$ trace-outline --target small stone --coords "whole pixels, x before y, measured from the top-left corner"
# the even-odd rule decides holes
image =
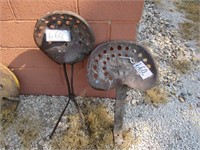
[[[169,41],[171,40],[167,39],[166,38],[165,43],[169,44],[171,42]]]
[[[184,104],[185,100],[183,97],[179,96],[178,99],[182,104],[183,102]]]
[[[190,96],[193,94],[189,92],[187,93],[189,97]]]
[[[186,93],[182,92],[181,92],[180,96],[183,97],[187,96],[186,95]]]
[[[199,102],[195,105],[198,107],[200,107],[200,102]]]
[[[138,117],[141,117],[144,116],[140,113],[139,115],[138,113]]]
[[[189,105],[189,109],[191,109],[192,111],[193,107],[190,103]]]

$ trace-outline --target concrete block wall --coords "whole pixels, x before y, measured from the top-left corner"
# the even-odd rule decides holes
[[[12,69],[13,71],[19,79],[21,84],[21,94],[36,94],[59,95],[66,95],[67,91],[62,67],[51,60],[41,51],[39,50],[34,42],[33,35],[34,26],[36,22],[36,20],[43,16],[48,12],[55,11],[72,11],[80,15],[87,20],[93,30],[96,37],[96,45],[107,41],[119,39],[130,40],[136,40],[137,25],[141,17],[144,3],[144,0],[0,0],[0,62]],[[74,76],[75,91],[76,95],[87,96],[110,97],[115,97],[115,90],[107,91],[98,91],[91,88],[88,83],[86,75],[87,57],[83,61],[75,65],[75,78]]]

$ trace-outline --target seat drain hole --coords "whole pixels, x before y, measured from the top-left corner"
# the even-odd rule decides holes
[[[57,24],[60,25],[63,23],[61,21],[57,21]]]
[[[108,74],[108,72],[105,72],[104,75],[107,76]]]
[[[96,64],[95,66],[94,64],[93,69],[96,70],[97,68]]]
[[[75,23],[80,24],[80,21],[78,20],[75,21],[77,22]]]
[[[119,44],[117,48],[119,50],[121,50],[122,48]]]
[[[142,53],[139,53],[138,56],[139,57],[141,58],[142,57]]]
[[[44,29],[44,26],[40,26],[39,29],[42,30]]]
[[[150,70],[151,66],[150,64],[149,64],[146,65]]]
[[[76,29],[78,28],[78,25],[76,25],[72,26]]]
[[[54,15],[52,18],[52,20],[56,20],[57,19]]]
[[[79,41],[79,44],[82,45],[82,41]]]
[[[42,36],[42,33],[38,33],[37,36],[40,37]]]
[[[69,17],[70,22],[72,20],[74,19],[71,17]]]
[[[147,58],[143,58],[143,62],[147,62]]]
[[[61,15],[60,18],[63,19],[64,19],[64,16]]]
[[[56,27],[54,25],[50,25],[50,28],[53,29]]]
[[[94,78],[97,79],[98,78],[98,74],[94,74]]]
[[[66,21],[66,25],[70,25],[70,21]]]

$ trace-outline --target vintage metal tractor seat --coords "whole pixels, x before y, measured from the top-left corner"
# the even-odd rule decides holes
[[[63,65],[64,73],[67,82],[69,99],[58,120],[50,136],[50,138],[52,137],[71,99],[73,101],[83,121],[83,115],[75,99],[74,89],[73,84],[74,64],[84,59],[90,52],[93,48],[95,42],[95,38],[91,28],[88,24],[82,17],[75,13],[67,11],[54,11],[56,12],[49,13],[43,17],[38,20],[35,26],[34,34],[34,38],[35,42],[40,49],[50,58],[55,62]],[[66,64],[71,64],[71,80],[69,81],[66,69]]]
[[[156,85],[158,78],[158,70],[155,62],[152,56],[148,50],[140,44],[130,41],[110,41],[112,42],[107,42],[100,45],[95,48],[92,52],[89,58],[88,63],[88,79],[91,86],[96,89],[101,90],[108,90],[116,88],[116,102],[114,120],[114,139],[116,144],[122,144],[123,140],[122,135],[122,129],[124,109],[124,105],[126,97],[126,92],[127,86],[136,89],[142,90],[146,90],[151,88]]]

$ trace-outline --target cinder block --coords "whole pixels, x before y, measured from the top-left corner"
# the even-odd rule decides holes
[[[13,49],[0,49],[0,53],[3,59],[0,60],[0,62],[12,68],[58,68],[56,69],[61,68],[61,66],[57,64],[50,59],[44,53],[38,49],[17,49],[11,48]]]
[[[11,9],[10,8],[7,0],[1,0],[0,3],[0,10],[1,8],[0,13],[0,21],[4,21],[13,20],[14,18],[14,17],[11,12]]]
[[[0,47],[4,47],[9,48],[11,47],[16,48],[31,48],[36,47],[36,45],[33,38],[33,34],[35,23],[36,22],[8,22],[4,21],[6,22],[0,22],[1,30],[0,43]]]
[[[18,78],[21,84],[25,85],[33,85],[37,84],[48,85],[54,84],[52,85],[59,85],[64,84],[64,77],[62,69],[48,69],[40,68],[42,69],[28,68],[11,68],[11,69],[15,74]]]
[[[87,72],[85,68],[83,69],[74,69],[74,75],[73,80],[74,78],[74,85],[76,86],[78,86],[83,85],[81,86],[85,85],[88,85]],[[67,69],[68,76],[70,79],[71,75],[71,70],[69,66]],[[62,72],[63,76],[64,84],[66,84],[65,77],[64,76],[64,72]]]
[[[24,84],[28,85],[32,84],[33,85],[38,84],[45,85],[49,85],[53,84],[58,85],[62,85],[66,84],[66,80],[64,74],[63,68],[53,68],[55,69],[49,68],[27,68],[23,67],[19,68],[11,68],[10,66],[11,69],[16,75],[20,81],[20,83],[24,85]],[[84,85],[88,85],[87,74],[86,69],[74,69],[74,85],[77,86]],[[68,68],[67,70],[68,76],[69,80],[71,76],[71,69]]]
[[[109,26],[107,21],[103,22],[100,22],[90,21],[88,22],[92,29],[95,35],[96,43],[95,41],[96,45],[97,45],[103,42],[108,41],[109,33]]]
[[[79,0],[79,11],[81,16],[88,20],[126,20],[139,21],[141,16],[144,3],[144,0]]]
[[[109,40],[131,40],[135,41],[136,40],[137,28],[137,23],[125,23],[121,22],[120,24],[120,22],[116,23],[118,22],[113,22],[111,26],[111,39]]]
[[[11,0],[11,4],[12,6],[17,19],[20,20],[36,20],[40,18],[46,14],[46,13],[54,11],[72,11],[76,13],[77,13],[77,11],[76,6],[77,8],[76,0],[66,0],[68,1],[62,0]]]
[[[53,61],[44,53],[41,50],[37,49],[13,49],[15,48],[9,49],[10,48],[6,49],[0,49],[0,54],[2,58],[1,60],[0,58],[0,63],[2,63],[12,68],[49,68],[53,69],[57,68],[62,68],[62,65],[58,64]],[[80,69],[83,68],[83,62],[79,62],[74,65],[75,70],[76,69]],[[66,66],[70,67],[69,65]]]
[[[8,47],[13,48],[11,47],[20,48],[22,47],[27,48],[35,48],[37,47],[35,43],[33,38],[33,34],[35,23],[36,22],[0,22],[2,36],[0,36],[0,46],[3,47]],[[95,35],[96,41],[96,45],[103,42],[108,40],[108,32],[109,34],[108,27],[108,23],[106,22],[89,22],[90,25]]]
[[[57,85],[51,84],[47,85],[33,84],[35,85],[30,84],[32,85],[21,84],[21,86],[20,93],[23,94],[35,94],[39,95],[37,94],[46,95],[53,95],[57,96],[61,95],[65,95],[69,94],[67,92],[67,87],[64,85]]]
[[[33,0],[29,1],[25,0],[9,0],[10,2],[17,20],[16,21],[8,4],[8,0],[2,1],[0,0],[1,11],[0,18],[0,62],[7,65],[12,68],[21,82],[21,94],[36,94],[59,95],[67,95],[67,88],[62,65],[58,65],[49,58],[41,51],[37,47],[33,38],[33,33],[36,20],[43,16],[48,12],[58,10],[72,11],[77,13],[80,12],[80,15],[88,21],[95,34],[96,40],[96,46],[101,43],[111,40],[116,40],[120,39],[125,40],[136,40],[137,23],[141,17],[144,1],[145,0],[70,0],[66,1],[62,0]],[[107,91],[99,91],[91,88],[88,82],[87,75],[87,57],[83,61],[74,65],[74,86],[76,95],[87,96],[107,97],[114,98],[115,96],[115,90]],[[67,65],[68,73],[70,77],[70,65]]]
[[[63,95],[67,94],[67,87],[63,71],[64,70],[60,68],[56,69],[48,69],[40,68],[42,69],[28,68],[11,68],[11,69],[15,74],[19,80],[21,85],[21,94],[37,94],[58,95]],[[86,74],[86,69],[75,69],[74,72],[74,87],[75,93],[76,95],[85,96],[93,96],[114,98],[115,96],[115,92],[114,90],[108,91],[101,91],[91,88],[88,82]],[[70,76],[70,69],[68,69],[68,73]]]
[[[65,85],[56,85],[50,84],[52,85],[22,85],[20,92],[22,94],[36,94],[55,95],[66,95],[67,97],[68,93],[67,86]],[[76,86],[74,87],[75,91],[74,91],[76,96],[87,96],[100,97],[115,98],[115,92],[114,90],[108,91],[99,91],[91,88],[85,85],[86,86]]]
[[[117,97],[115,95],[115,89],[107,91],[102,91],[93,89],[93,88],[89,86],[85,89],[87,89],[87,91],[85,96],[100,97],[104,97],[113,98]]]

